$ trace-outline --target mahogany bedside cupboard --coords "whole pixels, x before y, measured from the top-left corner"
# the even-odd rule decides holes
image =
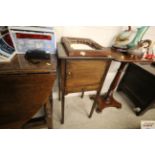
[[[65,95],[70,94],[68,93],[82,92],[82,96],[80,97],[83,97],[85,91],[95,90],[97,92],[96,96],[99,96],[102,86],[103,83],[110,65],[112,60],[110,57],[95,57],[91,56],[87,57],[76,56],[69,56],[67,55],[64,47],[63,44],[59,43],[58,46],[58,59],[59,81],[59,99],[61,99],[61,121],[62,125],[64,122],[64,118],[65,100]]]

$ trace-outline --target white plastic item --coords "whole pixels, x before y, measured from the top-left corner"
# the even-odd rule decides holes
[[[14,45],[17,53],[24,53],[28,51],[29,50],[33,50],[38,49],[48,51],[52,54],[55,54],[56,52],[56,41],[55,34],[52,28],[46,27],[9,27],[9,31]]]

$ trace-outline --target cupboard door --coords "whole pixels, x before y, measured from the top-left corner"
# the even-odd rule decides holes
[[[67,62],[67,67],[66,74],[67,78],[66,79],[66,83],[67,93],[72,92],[78,92],[84,90],[84,91],[91,90],[96,90],[99,86],[103,75],[106,69],[108,63],[106,62],[108,61],[98,60],[70,60],[68,61]]]

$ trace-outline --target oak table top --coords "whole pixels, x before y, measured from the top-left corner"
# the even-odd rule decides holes
[[[24,54],[16,54],[13,59],[9,62],[0,62],[0,74],[14,74],[31,73],[40,73],[55,72],[56,68],[56,63],[52,63],[56,61],[54,57],[54,56],[51,55],[51,59],[49,60],[44,60],[40,62],[42,63],[34,64],[30,62],[25,59]]]

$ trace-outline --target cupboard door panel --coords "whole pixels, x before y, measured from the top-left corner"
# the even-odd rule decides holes
[[[107,66],[107,61],[99,60],[69,60],[71,61],[67,61],[67,65],[66,76],[67,76],[66,81],[67,79],[66,84],[67,89],[70,93],[71,89],[74,92],[78,91],[81,91],[82,89],[86,91],[87,90],[96,90],[98,87],[102,78],[104,73]]]

